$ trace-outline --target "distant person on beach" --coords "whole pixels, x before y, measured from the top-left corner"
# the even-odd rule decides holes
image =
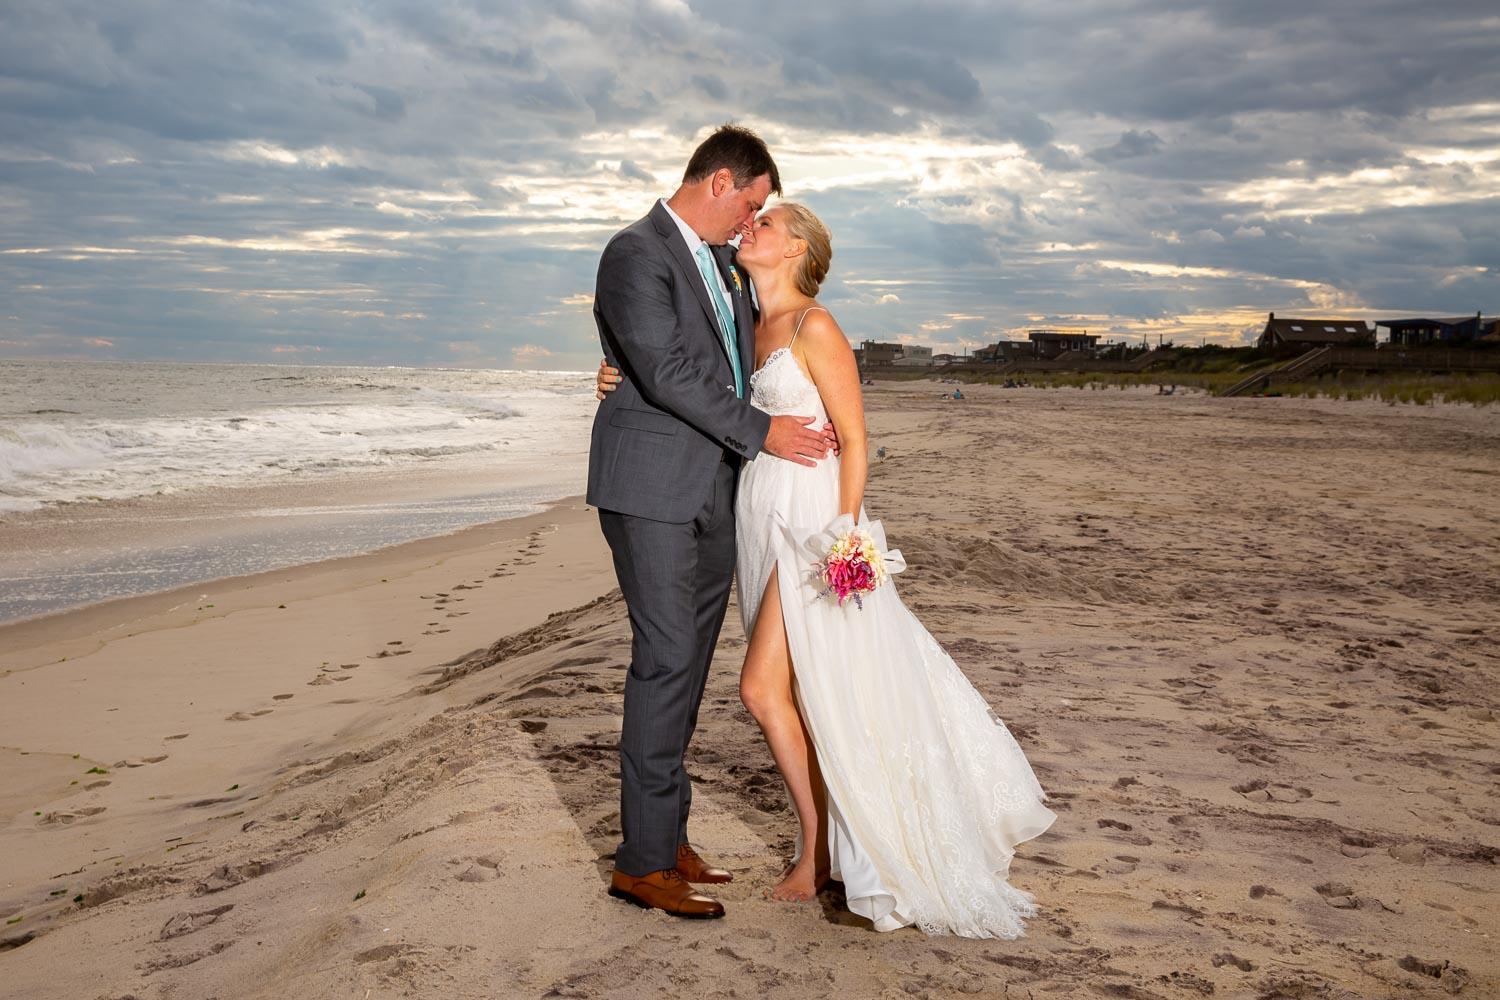
[[[859,602],[834,599],[806,569],[829,552],[828,540],[857,525],[892,572],[905,565],[862,506],[869,464],[860,380],[849,340],[816,296],[832,261],[831,234],[807,207],[784,202],[759,214],[742,232],[738,250],[699,255],[718,264],[694,269],[687,247],[722,231],[657,225],[651,215],[612,240],[601,263],[595,309],[606,354],[596,382],[601,399],[591,460],[590,500],[599,506],[632,620],[634,639],[622,737],[622,844],[610,893],[682,916],[719,916],[723,906],[683,882],[728,882],[729,873],[706,867],[686,843],[688,783],[680,765],[728,593],[722,543],[714,543],[711,560],[660,556],[729,526],[747,649],[740,684],[742,701],[760,725],[788,789],[799,825],[798,848],[771,897],[790,902],[810,902],[830,880],[842,880],[849,908],[883,932],[914,925],[929,933],[1014,939],[1037,909],[1033,898],[1006,881],[1015,845],[1042,834],[1056,818],[1020,746],[951,659],[887,585],[868,588]],[[623,525],[599,476],[649,481],[682,524],[642,512]],[[683,454],[723,441],[710,506],[694,515],[691,497],[681,499]],[[628,452],[601,442],[600,429],[634,423],[666,440],[640,441]],[[822,461],[825,440],[806,426],[823,419],[836,428],[839,451]],[[672,207],[701,179],[696,152],[678,194],[658,208]],[[795,443],[787,450],[763,444],[780,425]],[[621,253],[651,257],[651,266],[619,263]],[[713,204],[702,187],[683,207]],[[734,286],[733,309],[713,291]],[[673,857],[674,869],[642,870]],[[695,408],[677,411],[680,390]],[[720,506],[733,489],[733,514]],[[669,622],[661,608],[680,608]]]

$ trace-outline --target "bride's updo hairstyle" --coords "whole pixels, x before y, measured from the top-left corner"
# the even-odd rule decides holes
[[[791,237],[804,241],[807,247],[796,276],[796,284],[799,291],[809,297],[815,297],[828,273],[832,254],[830,233],[820,219],[804,205],[793,202],[781,202],[775,207],[783,212],[788,232]]]

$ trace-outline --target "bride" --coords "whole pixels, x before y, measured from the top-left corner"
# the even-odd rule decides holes
[[[789,791],[799,824],[797,855],[771,895],[785,901],[810,901],[830,878],[843,881],[849,908],[883,932],[914,924],[929,934],[1013,938],[1023,935],[1023,919],[1038,912],[1032,896],[1007,882],[1015,845],[1041,835],[1056,818],[1020,746],[947,654],[903,604],[891,582],[864,596],[862,607],[823,597],[811,565],[827,551],[818,538],[843,515],[865,525],[884,548],[880,525],[868,523],[863,503],[868,463],[859,374],[850,345],[832,315],[815,300],[831,261],[831,238],[820,220],[805,206],[783,202],[760,215],[742,238],[736,261],[752,278],[760,309],[754,336],[756,369],[750,378],[751,401],[769,414],[802,414],[833,421],[842,455],[808,467],[762,455],[741,472],[736,502],[738,599],[749,644],[740,683],[742,701],[760,725]],[[607,391],[617,381],[615,369],[601,367],[598,388]]]

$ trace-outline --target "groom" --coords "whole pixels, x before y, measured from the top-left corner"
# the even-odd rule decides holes
[[[777,168],[764,142],[750,130],[725,124],[695,149],[677,192],[609,240],[598,267],[594,313],[606,359],[626,377],[598,409],[592,432],[587,501],[597,508],[631,620],[632,646],[620,743],[622,835],[608,893],[639,905],[694,919],[720,917],[724,906],[689,883],[728,883],[731,874],[706,864],[688,843],[687,824],[692,789],[683,765],[727,603],[735,561],[734,496],[739,468],[763,451],[808,466],[827,455],[828,442],[808,426],[815,417],[770,416],[749,404],[747,379],[753,368],[754,304],[727,242],[750,223],[771,193],[782,192]]]

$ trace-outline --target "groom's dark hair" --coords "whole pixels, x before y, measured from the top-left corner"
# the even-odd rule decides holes
[[[778,169],[764,141],[750,129],[732,124],[723,124],[697,147],[687,165],[683,179],[684,183],[697,183],[726,167],[731,171],[736,188],[745,188],[761,175],[768,175],[772,192],[780,196],[782,192]]]

